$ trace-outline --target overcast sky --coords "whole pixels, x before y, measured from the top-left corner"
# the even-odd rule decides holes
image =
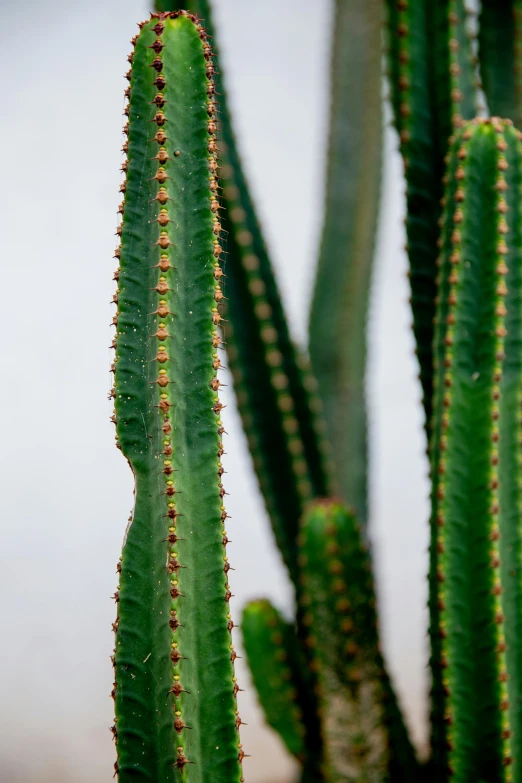
[[[25,0],[3,0],[0,12],[0,66],[3,106],[0,128],[0,291],[0,333],[3,379],[0,389],[0,526],[1,656],[0,681],[0,778],[7,783],[111,783],[114,751],[107,727],[112,723],[111,666],[114,572],[132,499],[132,479],[126,463],[114,446],[109,404],[112,276],[119,193],[126,58],[137,23],[148,13],[144,0]],[[330,5],[319,15],[317,0],[215,0],[217,26],[240,143],[296,339],[304,341],[310,290],[320,226],[326,130]],[[394,133],[387,129],[384,199],[371,310],[368,388],[371,414],[372,538],[374,544],[385,651],[418,742],[425,740],[426,639],[428,483],[405,272],[402,177]],[[230,526],[234,619],[247,599],[265,594],[289,612],[291,593],[269,529],[229,389],[225,413]],[[287,781],[293,769],[276,736],[263,725],[243,661],[237,672],[242,688],[243,746],[253,756],[244,765],[248,783]]]

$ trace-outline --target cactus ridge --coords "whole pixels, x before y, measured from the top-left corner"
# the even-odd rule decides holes
[[[517,430],[518,406],[501,394],[506,353],[506,318],[511,309],[514,329],[509,350],[518,382],[520,359],[520,283],[517,263],[513,288],[506,287],[509,216],[520,217],[521,152],[518,136],[508,122],[474,120],[457,133],[452,146],[446,200],[437,323],[438,343],[444,340],[444,358],[436,369],[432,459],[433,493],[432,536],[431,623],[434,700],[434,754],[439,776],[447,769],[450,780],[460,782],[484,776],[491,780],[512,781],[512,755],[508,683],[504,598],[506,573],[502,565],[503,529],[514,523],[502,521],[500,484],[508,483],[518,491],[518,448],[499,447],[499,419],[508,430]],[[511,601],[518,590],[512,583]],[[517,235],[517,262],[520,251],[518,230]]]
[[[115,656],[117,770],[120,780],[200,782],[208,779],[240,782],[243,753],[238,737],[237,686],[233,669],[232,622],[228,606],[230,596],[221,464],[223,427],[219,397],[219,307],[221,300],[220,234],[212,51],[205,32],[192,14],[178,12],[152,15],[134,41],[129,80],[125,152],[121,238],[116,254],[119,258],[115,350],[115,416],[118,444],[131,465],[136,481],[136,500],[121,557]]]
[[[443,194],[442,179],[448,138],[453,128],[475,115],[476,107],[475,79],[471,45],[465,26],[465,13],[462,0],[446,0],[440,3],[416,2],[409,0],[388,0],[389,56],[389,73],[392,104],[405,168],[407,207],[406,225],[410,266],[411,304],[427,427],[431,421],[432,411],[433,363],[432,352],[435,311],[437,242],[439,238],[440,200]]]

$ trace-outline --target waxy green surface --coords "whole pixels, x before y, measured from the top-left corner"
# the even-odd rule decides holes
[[[126,180],[121,235],[116,350],[115,403],[119,443],[136,478],[136,502],[122,552],[115,659],[116,681],[116,722],[119,780],[151,783],[240,781],[241,773],[229,615],[220,462],[222,429],[216,383],[219,277],[216,212],[211,210],[214,196],[213,153],[212,63],[199,27],[188,15],[173,15],[145,23],[137,39],[131,66]]]

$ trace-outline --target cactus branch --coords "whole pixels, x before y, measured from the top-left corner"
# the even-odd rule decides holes
[[[367,520],[367,452],[365,386],[366,348],[366,326],[380,187],[381,161],[381,4],[379,0],[337,0],[333,28],[333,48],[331,66],[330,132],[325,200],[325,216],[310,321],[310,355],[324,409],[329,438],[336,457],[335,463],[339,492],[356,510],[362,522]]]
[[[220,420],[218,334],[221,277],[215,145],[215,113],[212,54],[205,32],[192,15],[181,12],[156,15],[141,27],[131,59],[126,150],[127,156],[119,256],[116,332],[115,410],[118,442],[134,473],[137,497],[122,552],[115,657],[116,728],[119,780],[153,783],[182,780],[191,783],[240,781],[242,752],[238,739],[239,718],[236,707],[228,581],[221,461],[223,424]]]
[[[387,0],[389,39],[389,74],[392,103],[405,169],[407,188],[407,230],[413,324],[428,431],[431,421],[433,376],[432,353],[435,310],[437,245],[439,236],[440,200],[443,194],[441,185],[449,134],[464,119],[471,119],[475,114],[474,66],[471,55],[471,47],[465,27],[465,12],[462,0],[446,0],[436,3],[423,0],[416,2]]]
[[[301,600],[305,614],[304,621],[308,629],[308,641],[318,673],[319,697],[325,748],[326,778],[330,781],[351,781],[414,780],[416,762],[406,731],[397,725],[400,717],[379,648],[374,588],[369,555],[363,546],[359,526],[351,511],[333,500],[312,504],[304,518],[300,542],[303,589]],[[398,753],[402,763],[400,769],[394,764]]]
[[[479,36],[480,71],[490,113],[496,116],[509,117],[519,128],[522,122],[522,2],[518,0],[482,0],[480,17]]]
[[[433,495],[432,538],[431,621],[434,683],[437,693],[434,706],[444,709],[434,716],[434,755],[439,777],[447,771],[450,780],[459,783],[473,779],[512,781],[512,761],[510,719],[519,706],[510,708],[503,589],[506,582],[506,565],[502,563],[502,527],[513,538],[513,518],[501,516],[499,486],[505,485],[507,492],[518,492],[518,445],[503,444],[500,461],[499,419],[509,431],[517,429],[519,419],[518,392],[502,396],[503,370],[510,351],[511,377],[506,382],[512,389],[513,373],[518,381],[520,361],[520,269],[513,273],[514,286],[509,291],[505,282],[510,218],[519,244],[520,201],[521,149],[517,134],[506,122],[476,120],[457,133],[451,150],[446,197],[437,326],[445,347],[443,359],[436,368],[435,409],[432,456]],[[519,591],[511,577],[509,600],[514,614]],[[506,342],[506,316],[512,309],[515,331]],[[513,248],[519,266],[520,248]],[[510,557],[519,557],[519,548]]]
[[[218,146],[223,163],[221,169],[223,214],[222,219],[226,251],[226,272],[225,289],[228,299],[225,313],[224,334],[227,346],[228,364],[233,376],[238,405],[257,475],[271,521],[277,543],[294,584],[298,577],[296,539],[303,507],[314,496],[327,494],[331,490],[326,445],[320,418],[320,403],[305,358],[300,357],[291,339],[276,280],[243,170],[232,126],[222,71],[220,66],[215,75],[216,94],[220,106]],[[210,36],[215,37],[209,0],[190,0],[187,7],[200,17]],[[165,8],[171,4],[160,0],[159,4]]]
[[[241,626],[246,654],[258,696],[268,723],[278,732],[289,751],[302,763],[306,764],[307,749],[305,745],[303,711],[307,707],[303,703],[304,689],[299,675],[300,671],[298,645],[293,628],[266,599],[251,602],[245,607]]]

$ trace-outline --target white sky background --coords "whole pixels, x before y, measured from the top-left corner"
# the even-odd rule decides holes
[[[115,568],[132,499],[132,475],[115,446],[108,399],[114,259],[116,236],[123,98],[129,41],[147,12],[144,0],[25,0],[3,0],[0,12],[0,66],[3,110],[0,125],[0,292],[0,351],[3,373],[0,389],[0,618],[0,779],[9,783],[111,783],[114,748],[107,728],[112,722],[110,654],[113,646]],[[320,16],[316,0],[215,0],[216,18],[241,148],[273,256],[294,335],[303,342],[321,215],[323,159],[325,155],[330,4]],[[393,132],[387,131],[383,210],[371,311],[369,389],[371,417],[372,524],[385,650],[417,741],[425,741],[426,637],[428,484],[405,273],[402,175]],[[291,592],[271,537],[229,389],[225,415],[231,546],[233,610],[237,623],[241,606],[251,597],[266,595],[288,611]],[[275,735],[263,726],[243,662],[238,668],[239,683],[248,690],[240,699],[244,748],[254,756],[244,763],[248,783],[286,781],[294,770]]]

